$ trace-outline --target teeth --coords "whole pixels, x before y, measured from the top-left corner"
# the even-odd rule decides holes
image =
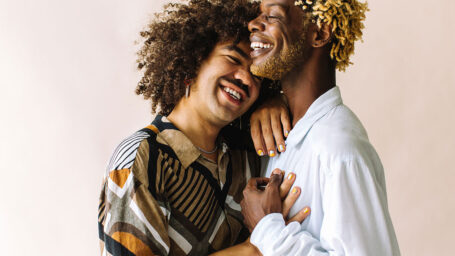
[[[241,96],[240,93],[227,87],[224,87],[223,90],[229,93],[231,97],[237,100],[241,100]]]
[[[255,50],[258,49],[268,49],[272,47],[274,45],[265,43],[257,42],[252,42],[250,46],[251,48]]]

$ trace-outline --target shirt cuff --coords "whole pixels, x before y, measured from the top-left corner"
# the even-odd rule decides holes
[[[260,250],[263,255],[266,255],[265,250],[266,245],[270,245],[271,241],[267,241],[272,237],[278,237],[272,233],[276,230],[281,231],[280,226],[285,227],[285,224],[282,213],[271,213],[262,218],[257,224],[252,233],[250,238],[250,242],[254,245]],[[277,228],[272,230],[271,231],[271,226]]]

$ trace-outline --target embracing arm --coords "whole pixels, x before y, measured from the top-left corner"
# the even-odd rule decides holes
[[[237,256],[241,255],[250,256],[260,256],[262,255],[258,249],[253,245],[250,242],[248,238],[246,241],[242,243],[218,252],[210,255],[213,256]]]
[[[281,94],[267,99],[251,114],[250,123],[251,135],[256,151],[259,156],[263,156],[267,155],[273,157],[279,152],[283,152],[286,150],[285,139],[288,135],[291,129],[291,125],[289,112],[285,97]]]
[[[325,181],[323,182],[322,197],[324,215],[319,238],[302,229],[299,223],[291,223],[286,226],[281,213],[270,213],[259,221],[251,236],[251,242],[265,255],[370,255],[400,255],[395,235],[388,211],[383,172],[380,164],[374,165],[371,159],[364,160],[360,157],[344,161],[331,162],[330,169],[326,166],[322,168],[325,175]]]

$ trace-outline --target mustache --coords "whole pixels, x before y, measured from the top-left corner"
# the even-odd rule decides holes
[[[225,80],[237,86],[242,89],[246,93],[248,97],[250,97],[249,93],[249,89],[247,88],[250,88],[241,81],[243,80],[238,79],[222,78]]]

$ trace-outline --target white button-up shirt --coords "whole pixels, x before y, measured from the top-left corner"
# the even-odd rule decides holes
[[[385,180],[382,164],[375,150],[368,140],[366,131],[354,113],[343,104],[338,86],[334,87],[316,100],[304,116],[297,123],[287,138],[287,150],[278,156],[268,159],[262,174],[268,177],[275,168],[297,173],[294,185],[301,187],[301,194],[290,212],[291,217],[306,206],[311,207],[311,213],[302,224],[295,222],[286,225],[281,214],[275,213],[265,216],[256,226],[251,236],[251,242],[265,255],[363,255],[400,255],[396,237],[388,210]]]

